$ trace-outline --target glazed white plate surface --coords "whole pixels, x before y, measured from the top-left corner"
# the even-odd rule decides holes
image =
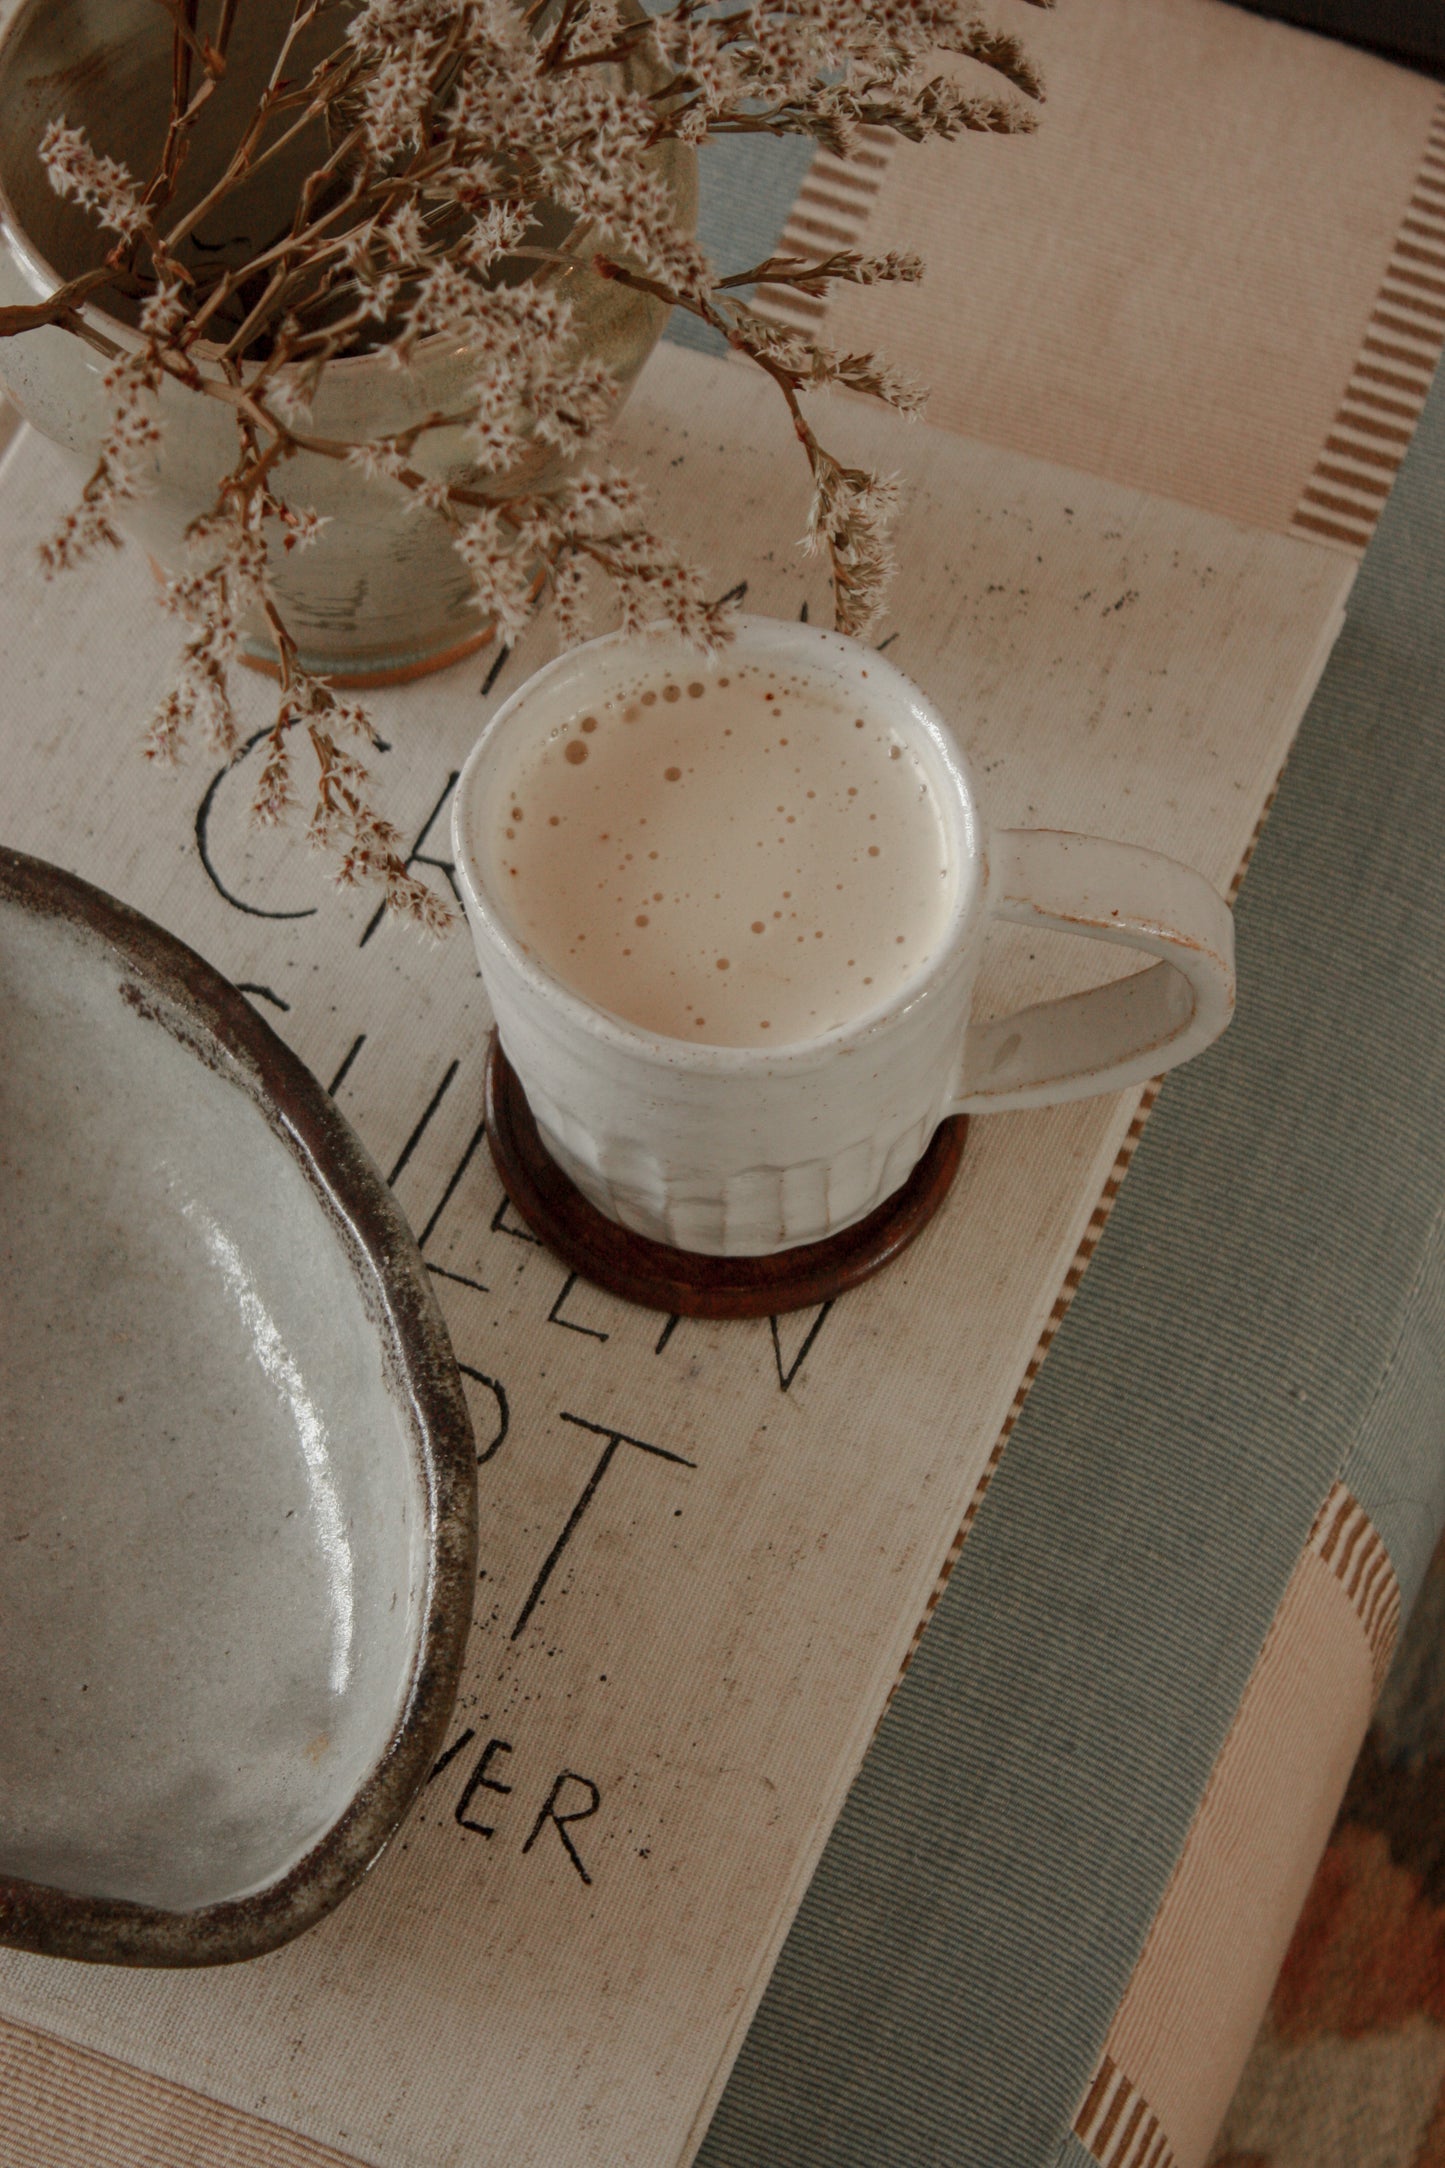
[[[285,1878],[338,1822],[395,1742],[413,1690],[433,1580],[427,1467],[387,1319],[340,1203],[284,1134],[284,1115],[244,1088],[203,1034],[192,1035],[89,928],[0,897],[0,1877],[180,1913],[245,1899]]]

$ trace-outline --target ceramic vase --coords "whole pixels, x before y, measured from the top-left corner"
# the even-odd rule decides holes
[[[23,0],[0,43],[0,306],[33,303],[102,259],[109,240],[90,215],[54,193],[37,157],[40,135],[55,117],[84,128],[95,148],[142,177],[154,169],[171,97],[171,17],[152,0]],[[271,579],[278,606],[308,668],[353,685],[384,683],[440,666],[491,637],[444,522],[390,480],[370,480],[343,462],[303,453],[287,462],[278,488],[287,501],[329,520],[316,546],[288,554],[272,545]],[[474,374],[475,356],[464,340],[440,335],[420,343],[407,370],[374,353],[331,362],[323,371],[307,428],[318,437],[357,441],[398,434],[429,414],[458,410]],[[188,569],[187,526],[214,503],[217,483],[236,461],[236,429],[228,408],[169,380],[159,394],[164,436],[151,489],[124,507],[124,526],[164,571]],[[92,470],[108,417],[103,355],[69,332],[49,326],[0,342],[0,380],[25,418],[66,453],[80,485]],[[660,303],[585,270],[564,273],[580,350],[603,359],[625,397],[660,335],[667,312]],[[250,108],[268,74],[280,19],[290,19],[291,0],[256,0],[239,11],[226,74],[212,102],[214,119],[185,166],[176,208],[198,200],[220,170],[220,143],[235,136],[227,118]],[[296,188],[326,151],[319,120],[315,142],[301,138],[252,185],[225,199],[193,237],[200,250],[263,242],[288,222]],[[476,480],[463,431],[434,429],[418,440],[414,463],[430,476]],[[696,222],[696,163],[689,147],[667,143],[656,154],[684,231]],[[118,347],[134,350],[140,341],[127,303],[104,288],[80,313]],[[541,447],[514,475],[526,488],[544,490],[562,474],[564,461]],[[246,658],[265,664],[275,652],[259,619],[247,631]],[[316,36],[335,40],[335,17],[327,14]]]

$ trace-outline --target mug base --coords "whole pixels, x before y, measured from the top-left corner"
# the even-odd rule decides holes
[[[958,1170],[968,1125],[966,1116],[944,1119],[906,1182],[867,1217],[832,1236],[763,1257],[702,1256],[634,1233],[603,1215],[556,1165],[543,1145],[524,1092],[492,1030],[485,1071],[485,1121],[493,1161],[508,1196],[531,1230],[570,1267],[614,1295],[669,1314],[717,1318],[745,1318],[779,1314],[828,1301],[886,1266],[914,1239],[940,1206]]]

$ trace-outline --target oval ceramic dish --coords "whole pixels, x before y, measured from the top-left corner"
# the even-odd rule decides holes
[[[319,1084],[220,974],[157,926],[61,870],[0,849],[0,1942],[111,1964],[196,1965],[246,1959],[295,1936],[338,1902],[378,1856],[432,1766],[453,1701],[471,1613],[476,1537],[475,1455],[461,1383],[415,1242],[374,1166]]]

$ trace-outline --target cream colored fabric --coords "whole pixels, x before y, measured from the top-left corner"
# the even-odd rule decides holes
[[[360,946],[370,905],[322,891],[313,864],[245,831],[245,769],[211,795],[203,839],[214,874],[242,904],[318,915],[260,919],[224,901],[192,837],[207,765],[167,782],[138,761],[137,732],[164,678],[169,637],[134,556],[104,562],[83,585],[41,587],[30,553],[66,488],[54,454],[23,436],[0,480],[9,513],[0,621],[10,838],[63,861],[179,929],[255,997],[339,1097],[421,1231],[475,1403],[483,1531],[474,1650],[449,1742],[460,1747],[370,1881],[327,1923],[275,1957],[214,1975],[126,1976],[0,1955],[0,2010],[391,2168],[496,2160],[514,2168],[677,2162],[698,2133],[1130,1123],[1136,1097],[977,1123],[949,1206],[904,1261],[826,1312],[735,1326],[665,1322],[591,1290],[516,1232],[477,1136],[485,1013],[464,937],[436,953],[388,927]],[[956,721],[998,821],[1103,830],[1183,854],[1227,886],[1336,627],[1350,568],[1341,556],[851,409],[828,422],[855,454],[903,466],[913,489],[891,653]],[[637,394],[625,432],[681,538],[710,559],[719,588],[748,577],[750,604],[786,616],[822,594],[795,545],[805,493],[773,395],[740,366],[662,350]],[[539,631],[483,697],[484,663],[374,700],[397,817],[444,856],[446,785],[488,711],[545,652]],[[1094,954],[1019,936],[992,954],[984,999],[998,1006],[1088,978]],[[601,1480],[549,1576],[547,1558],[603,1462]],[[254,684],[246,708],[259,728],[268,694]]]

